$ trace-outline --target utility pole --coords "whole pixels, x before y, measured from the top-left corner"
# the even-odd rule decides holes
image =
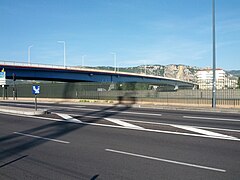
[[[144,71],[146,76],[147,72],[146,69],[147,71],[146,66],[146,61],[144,61]]]
[[[113,54],[114,58],[114,70],[116,74],[117,68],[117,60],[116,56],[117,56],[115,52],[114,52],[110,54]]]
[[[212,108],[216,108],[216,54],[215,39],[215,0],[212,0],[212,27],[213,43],[213,67],[212,71],[213,69],[213,74],[212,89]]]
[[[62,43],[63,44],[63,48],[64,58],[64,69],[66,66],[66,50],[65,43],[66,45],[65,41],[58,41],[58,43]]]
[[[86,55],[82,55],[82,68],[84,66],[84,62],[85,58]]]
[[[28,64],[32,63],[31,62],[31,48],[34,46],[32,45],[30,46],[28,46]]]
[[[16,98],[16,88],[15,83],[16,77],[15,73],[12,74],[13,82],[13,100],[17,99]]]

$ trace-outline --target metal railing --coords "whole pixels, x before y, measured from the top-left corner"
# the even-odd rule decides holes
[[[41,84],[40,82],[41,89],[40,98],[55,98],[78,99],[108,100],[118,101],[120,98],[122,102],[132,100],[139,103],[147,103],[167,105],[202,106],[207,106],[211,107],[212,97],[212,90],[189,90],[167,91],[163,92],[154,90],[116,90],[116,88],[111,90],[110,87],[113,84],[107,83],[47,83]],[[217,102],[217,106],[223,107],[227,107],[240,108],[240,89],[223,89],[221,90],[217,90],[216,96]],[[23,97],[32,98],[32,84],[16,84],[16,94],[18,98]],[[7,96],[12,99],[12,92],[13,88],[11,85],[6,91]],[[2,88],[0,88],[0,94],[3,94]]]

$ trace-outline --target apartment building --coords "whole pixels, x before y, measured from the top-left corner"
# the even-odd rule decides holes
[[[216,89],[233,89],[237,88],[237,86],[238,78],[232,75],[227,73],[222,69],[218,68],[217,70],[216,68]],[[197,82],[199,86],[199,89],[212,89],[213,74],[213,70],[211,69],[202,69],[204,70],[199,70],[197,73]]]

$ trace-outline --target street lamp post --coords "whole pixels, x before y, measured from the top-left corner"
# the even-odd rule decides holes
[[[212,108],[216,108],[216,56],[215,41],[215,0],[212,0],[212,27],[213,43],[213,75],[212,90]]]
[[[82,55],[82,68],[84,65],[84,60],[86,59],[84,59],[86,55]]]
[[[34,46],[32,45],[30,46],[28,46],[28,64],[30,64],[31,60],[31,48]]]
[[[147,74],[146,69],[146,59],[144,62],[144,68],[145,76]]]
[[[64,67],[66,67],[66,52],[65,41],[58,41],[58,43],[63,43],[64,53]]]
[[[114,52],[110,54],[113,54],[114,58],[114,70],[116,73],[117,69],[117,60],[116,56],[117,56],[115,52]]]

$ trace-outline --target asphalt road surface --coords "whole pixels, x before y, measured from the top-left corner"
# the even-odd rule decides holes
[[[215,180],[227,179],[236,180],[240,179],[240,114],[234,113],[226,113],[164,110],[158,109],[136,108],[128,106],[102,106],[98,105],[41,103],[38,108],[48,108],[52,114],[37,116],[28,116],[0,113],[0,179],[93,179],[144,179],[184,179],[205,179]],[[33,103],[12,103],[0,102],[1,106],[11,106],[33,108]]]

